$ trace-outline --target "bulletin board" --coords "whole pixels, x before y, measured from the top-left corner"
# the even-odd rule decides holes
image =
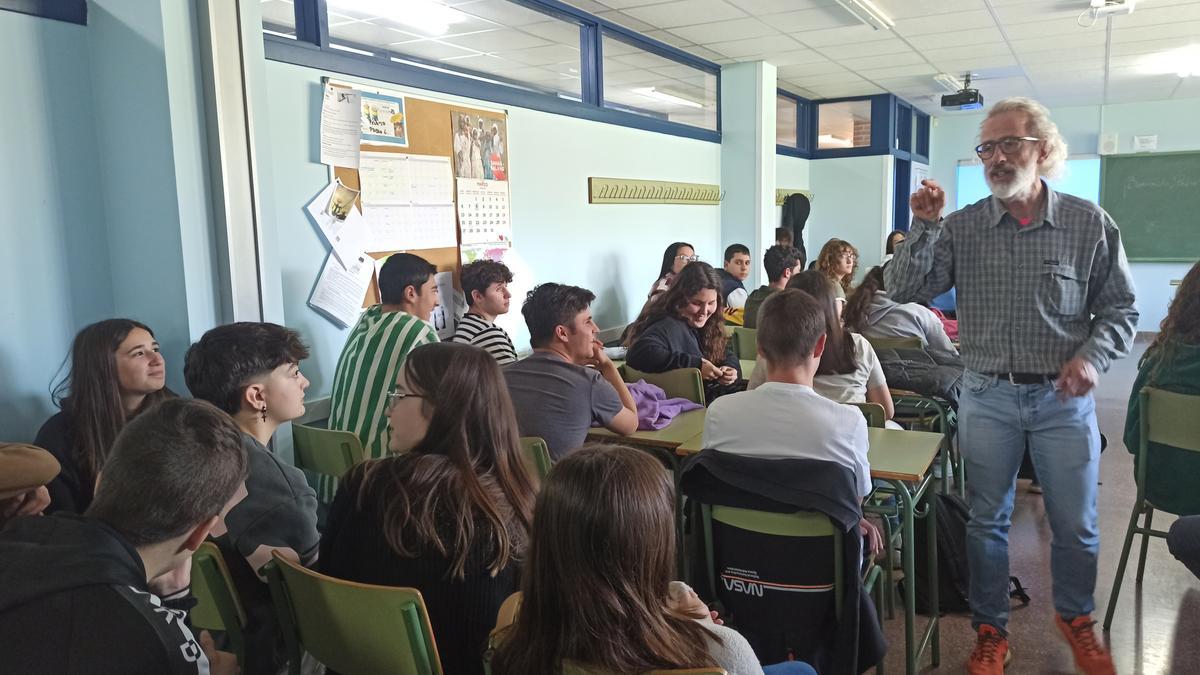
[[[503,111],[480,109],[419,98],[398,92],[388,92],[370,88],[363,91],[382,93],[404,98],[407,145],[377,144],[364,140],[360,146],[361,152],[370,152],[438,156],[450,158],[454,166],[454,134],[453,121],[462,113],[490,119],[507,117]],[[439,272],[448,271],[453,273],[455,287],[461,291],[459,276],[461,265],[460,248],[463,236],[459,224],[459,245],[451,247],[407,250],[434,264]],[[344,185],[356,190],[360,189],[359,171],[353,168],[335,167],[334,174]],[[376,304],[378,295],[377,281],[373,278],[363,301],[363,308]],[[367,251],[376,260],[384,258],[398,251]],[[507,166],[507,127],[501,138],[505,166]],[[349,87],[346,83],[327,80],[334,87]],[[361,209],[361,194],[357,203]]]

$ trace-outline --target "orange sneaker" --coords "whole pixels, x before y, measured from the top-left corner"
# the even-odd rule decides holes
[[[967,670],[970,675],[1003,675],[1004,669],[1012,659],[1012,652],[1009,647],[1007,639],[993,626],[985,624],[979,627],[977,631],[977,642],[967,662]]]
[[[1086,615],[1077,617],[1069,622],[1056,614],[1055,623],[1072,649],[1076,665],[1084,675],[1115,675],[1115,668],[1110,654],[1096,635],[1093,627],[1096,622]]]

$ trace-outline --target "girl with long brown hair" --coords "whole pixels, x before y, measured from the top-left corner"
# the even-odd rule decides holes
[[[60,474],[47,485],[51,502],[45,513],[59,511],[83,513],[91,502],[96,478],[116,436],[128,421],[158,401],[174,395],[165,386],[165,363],[154,335],[148,326],[132,319],[109,319],[86,326],[76,336],[72,344],[69,373],[53,388],[52,398],[61,411],[49,418],[39,430],[34,444],[52,453],[62,466]]]
[[[862,335],[845,330],[841,321],[841,304],[834,290],[834,283],[819,271],[809,270],[793,276],[786,288],[803,290],[813,297],[822,308],[826,326],[826,343],[814,381],[814,390],[827,398],[844,403],[861,402],[879,403],[884,409],[888,420],[894,415],[894,406],[882,368],[872,346]],[[750,383],[750,389],[765,381],[765,369],[760,363]]]
[[[389,395],[390,457],[365,462],[350,470],[340,484],[321,543],[320,569],[333,576],[359,582],[418,588],[425,598],[445,673],[480,673],[486,639],[503,600],[517,588],[518,568],[526,549],[536,487],[524,464],[513,408],[499,366],[485,350],[462,344],[436,343],[417,347],[408,356]]]
[[[851,293],[853,277],[857,270],[859,255],[857,249],[848,242],[840,239],[835,238],[829,240],[822,248],[817,258],[817,269],[836,285],[835,292],[838,298],[844,301]]]
[[[667,291],[653,300],[630,327],[627,344],[629,348],[626,358],[628,365],[644,372],[657,373],[680,368],[698,368],[705,382],[706,400],[711,400],[722,394],[744,389],[744,383],[739,384],[741,378],[740,363],[734,355],[724,331],[724,299],[721,295],[721,280],[711,265],[701,262],[693,262],[680,271]]]
[[[686,586],[672,581],[675,569],[674,503],[672,478],[659,462],[644,452],[621,446],[586,446],[555,464],[538,498],[528,561],[522,583],[522,598],[515,622],[500,634],[491,667],[495,675],[558,674],[566,661],[602,672],[637,673],[658,669],[721,667],[732,675],[763,673],[749,644],[737,632],[714,623],[705,605]],[[793,662],[791,673],[812,673],[807,666]]]
[[[1184,394],[1200,395],[1200,261],[1185,275],[1160,326],[1160,331],[1140,359],[1138,373],[1129,396],[1124,437],[1126,449],[1135,456],[1140,447],[1140,425],[1143,412],[1140,405],[1140,391],[1147,386]],[[1177,448],[1155,444],[1148,458],[1147,472],[1154,475],[1194,476],[1200,469],[1200,462],[1195,453]],[[1195,513],[1200,511],[1200,498],[1192,485],[1180,480],[1174,489],[1148,493],[1147,498],[1158,507],[1174,513]],[[1133,465],[1136,472],[1136,460]]]

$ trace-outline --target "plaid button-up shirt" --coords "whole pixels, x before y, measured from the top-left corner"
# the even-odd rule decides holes
[[[952,287],[957,287],[957,312],[962,355],[966,367],[984,373],[1058,373],[1064,363],[1079,355],[1104,373],[1113,360],[1130,352],[1138,318],[1131,275],[1118,228],[1110,216],[1096,204],[1067,194],[1056,193],[1043,183],[1047,195],[1044,213],[1022,228],[996,197],[985,198],[935,223],[914,218],[912,230],[885,271],[885,283],[890,295],[898,302],[925,302]]]

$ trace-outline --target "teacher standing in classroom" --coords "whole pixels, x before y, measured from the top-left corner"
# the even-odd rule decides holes
[[[887,288],[896,302],[924,301],[957,286],[961,354],[967,368],[959,412],[959,438],[966,464],[971,519],[968,526],[969,596],[977,642],[966,667],[972,675],[1001,674],[1013,655],[1007,641],[1009,560],[1008,542],[1017,473],[1027,444],[1044,491],[1046,512],[1052,532],[1051,564],[1056,626],[1069,643],[1081,673],[1114,674],[1112,658],[1092,628],[1099,539],[1096,507],[1100,444],[1092,390],[1112,361],[1130,352],[1137,321],[1132,280],[1116,223],[1099,205],[1053,190],[1040,178],[1060,172],[1068,150],[1046,107],[1029,98],[1010,98],[993,105],[981,126],[977,152],[993,195],[942,218],[946,193],[930,179],[909,200],[914,215],[911,232],[885,271]]]

